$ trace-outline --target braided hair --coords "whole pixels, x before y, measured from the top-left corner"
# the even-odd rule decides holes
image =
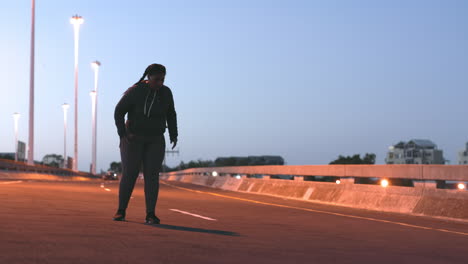
[[[145,70],[142,76],[139,80],[139,81],[134,84],[136,85],[140,83],[144,80],[146,76],[157,74],[161,74],[165,75],[166,73],[166,67],[160,64],[150,64]]]

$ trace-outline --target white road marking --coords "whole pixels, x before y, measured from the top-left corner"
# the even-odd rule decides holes
[[[0,182],[0,184],[11,184],[20,183],[24,181],[8,181],[6,182]]]
[[[105,188],[105,190],[110,192],[111,190],[112,189]]]
[[[161,183],[175,188],[197,193],[206,194],[221,197],[232,199],[239,200],[247,202],[272,206],[299,210],[320,213],[339,216],[351,218],[367,220],[371,221],[380,222],[399,225],[409,227],[420,229],[431,230],[461,235],[468,236],[468,233],[448,230],[444,229],[434,228],[404,223],[381,219],[376,218],[364,217],[354,215],[350,215],[339,213],[332,212],[328,211],[317,210],[306,208],[277,204],[264,202],[248,199],[232,196],[224,195],[217,193],[200,191],[182,187],[167,183],[166,181]]]
[[[200,218],[207,220],[214,221],[216,221],[216,219],[211,218],[195,214],[190,213],[185,211],[183,211],[176,209],[169,209],[172,211],[178,212],[180,213],[189,215]]]

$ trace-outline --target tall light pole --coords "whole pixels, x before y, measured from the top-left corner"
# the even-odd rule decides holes
[[[30,60],[30,87],[29,110],[29,132],[28,153],[28,159],[27,163],[30,165],[34,165],[34,75],[35,41],[35,0],[32,0],[32,5],[31,12],[32,10],[31,35]]]
[[[62,105],[64,116],[64,157],[63,155],[64,159],[63,166],[65,168],[67,168],[67,151],[66,147],[67,139],[66,141],[67,135],[67,112],[69,108],[69,104],[65,103]]]
[[[80,26],[84,21],[81,16],[75,15],[70,19],[70,23],[74,25],[74,47],[75,63],[74,67],[75,71],[75,105],[74,109],[75,113],[74,128],[75,126],[74,147],[74,153],[73,170],[77,171],[78,169],[78,113],[78,59],[79,37],[79,30]]]
[[[92,126],[93,128],[92,135],[93,139],[92,154],[92,162],[91,173],[94,174],[96,173],[96,165],[97,143],[97,98],[98,78],[99,68],[101,64],[99,61],[95,61],[91,63],[91,65],[94,71],[95,78],[94,79],[94,90],[90,93],[92,102],[92,116],[93,122]]]
[[[13,115],[14,120],[15,138],[15,161],[18,161],[18,123],[20,116],[20,114],[15,112]]]
[[[96,168],[96,98],[97,94],[96,91],[91,91],[90,93],[92,104],[92,161],[90,173],[95,174]]]

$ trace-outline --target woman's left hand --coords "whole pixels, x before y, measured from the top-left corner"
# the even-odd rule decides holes
[[[171,140],[170,143],[173,144],[172,149],[174,149],[177,144],[177,139],[173,140]]]

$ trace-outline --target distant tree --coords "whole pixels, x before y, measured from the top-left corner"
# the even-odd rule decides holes
[[[361,164],[375,164],[376,156],[375,154],[371,153],[366,153],[363,159],[362,158],[363,163]]]
[[[237,162],[237,159],[234,157],[228,157],[226,158],[217,158],[215,161],[215,166],[219,167],[236,166]]]
[[[196,160],[192,160],[187,163],[182,162],[181,160],[180,164],[174,167],[170,167],[166,166],[163,171],[169,172],[183,170],[191,168],[199,168],[216,167],[239,166],[269,165],[284,165],[284,159],[279,156],[250,156],[248,157],[218,157],[215,161],[209,160],[202,160],[200,159]]]
[[[200,160],[200,159],[196,161],[190,161],[187,163],[183,163],[185,162],[181,161],[180,164],[172,168],[168,167],[169,166],[164,167],[165,170],[163,171],[175,171],[182,170],[190,168],[195,168],[210,167],[214,167],[214,162],[210,160]]]
[[[109,171],[113,171],[117,173],[122,173],[122,167],[121,162],[117,162],[113,161],[115,162],[111,162],[110,166]]]
[[[47,165],[45,166],[55,167],[59,168],[63,163],[63,159],[62,155],[54,154],[48,154],[44,156],[42,160],[42,164]]]
[[[332,164],[375,164],[376,155],[372,153],[366,153],[364,157],[361,159],[360,155],[356,154],[352,156],[345,156],[339,155],[338,159],[334,160],[328,164],[334,165]]]
[[[15,153],[0,153],[0,159],[16,160],[15,159]]]
[[[179,171],[180,170],[183,170],[189,167],[187,166],[182,160],[178,166]]]
[[[249,156],[247,157],[220,157],[215,160],[215,166],[219,167],[234,166],[245,166],[268,165],[284,165],[284,159],[280,156]]]
[[[247,157],[241,157],[237,158],[237,159],[235,163],[235,166],[248,166],[249,164],[249,158]]]
[[[187,165],[186,167],[189,168],[196,168],[207,167],[211,167],[213,166],[213,162],[209,160],[204,161],[204,160],[199,159],[196,161],[190,161]]]

